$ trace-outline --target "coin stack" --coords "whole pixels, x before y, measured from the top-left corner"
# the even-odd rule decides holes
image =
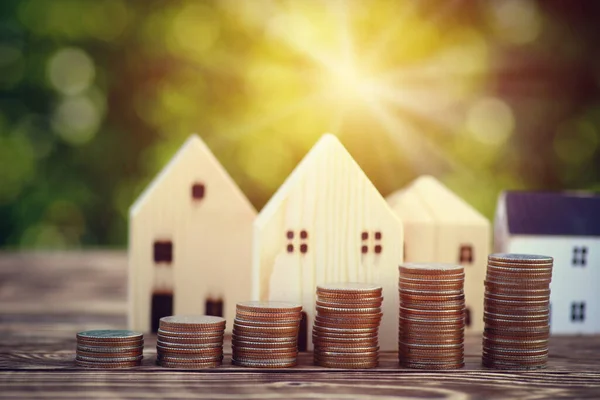
[[[223,339],[226,321],[222,317],[210,316],[169,316],[160,319],[157,340],[157,364],[164,367],[189,369],[212,368],[220,366],[223,358]]]
[[[246,367],[263,368],[278,368],[291,367],[297,365],[298,345],[298,336],[299,326],[302,316],[302,306],[297,304],[282,302],[268,302],[250,301],[237,304],[232,336],[232,360],[233,364]]]
[[[95,368],[125,368],[139,366],[143,357],[143,334],[127,330],[91,330],[78,333],[77,336],[76,363],[78,366]]]
[[[378,331],[382,316],[381,306],[383,301],[381,286],[361,283],[341,283],[337,284],[326,284],[317,286],[316,316],[313,327],[314,361],[316,365],[334,368],[348,368],[352,369],[377,367],[379,358]]]
[[[538,369],[546,367],[548,358],[550,284],[552,276],[553,257],[519,254],[493,254],[488,257],[487,275],[485,283],[483,353],[482,364],[487,367],[501,369]]]
[[[465,318],[464,271],[463,267],[449,264],[425,263],[411,263],[399,266],[399,292],[400,304],[399,327],[399,362],[403,367],[426,369],[455,369],[464,367],[464,338]]]

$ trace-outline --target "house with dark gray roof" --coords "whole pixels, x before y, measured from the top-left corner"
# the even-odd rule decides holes
[[[600,195],[596,194],[575,192],[542,192],[508,191],[501,194],[498,201],[494,226],[494,247],[496,252],[526,253],[547,255],[555,258],[551,288],[551,333],[600,333]]]

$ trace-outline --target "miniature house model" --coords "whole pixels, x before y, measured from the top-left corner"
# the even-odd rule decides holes
[[[403,221],[405,240],[404,258],[408,262],[434,262],[458,264],[465,267],[465,296],[467,311],[466,318],[467,330],[478,332],[483,330],[483,306],[484,282],[488,255],[491,242],[491,223],[471,206],[433,177],[429,176],[421,176],[405,188],[390,195],[387,199],[390,206]]]
[[[228,319],[227,328],[232,327],[236,303],[250,298],[252,234],[252,226],[256,213],[252,206],[198,135],[189,138],[170,162],[141,195],[130,209],[129,255],[129,328],[141,331],[156,331],[160,317],[175,314],[201,314],[222,315]]]
[[[499,252],[511,252],[547,255],[554,258],[550,303],[551,315],[551,332],[560,334],[587,333],[600,333],[600,299],[598,294],[600,290],[600,195],[567,193],[512,192],[508,191],[500,195],[497,206],[495,221],[495,250]]]
[[[322,137],[300,163],[259,214],[254,224],[253,277],[253,298],[260,300],[277,300],[301,303],[306,314],[306,323],[301,326],[299,347],[303,349],[302,337],[307,339],[306,349],[312,349],[311,330],[315,312],[316,284],[336,282],[365,282],[382,284],[384,297],[383,316],[379,337],[381,350],[397,350],[398,288],[398,266],[402,261],[403,225],[358,165],[335,136],[329,134]]]

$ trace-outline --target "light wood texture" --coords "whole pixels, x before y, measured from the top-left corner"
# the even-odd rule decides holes
[[[600,238],[592,237],[537,235],[515,235],[510,232],[508,226],[506,197],[502,193],[498,199],[494,227],[494,251],[499,252],[534,254],[550,256],[554,258],[550,300],[551,306],[551,332],[555,334],[595,334],[600,333],[600,301],[598,295],[600,289]],[[587,250],[585,266],[573,264],[574,250],[585,246]],[[573,305],[577,306],[576,314],[581,313],[577,307],[584,303],[583,318],[572,318]]]
[[[252,225],[256,215],[255,210],[209,149],[197,135],[193,134],[130,209],[129,262],[129,328],[144,331],[150,331],[151,299],[153,290],[172,291],[174,297],[173,314],[204,314],[207,296],[220,297],[224,300],[224,316],[228,319],[227,327],[232,327],[236,303],[250,298]],[[163,263],[157,266],[153,257],[153,245],[156,240],[173,241],[173,260],[171,264]],[[197,183],[204,185],[204,198],[197,200],[192,197],[192,186]]]
[[[155,352],[155,336],[146,334],[145,358],[141,367],[129,370],[90,370],[76,367],[73,361],[75,354],[75,333],[84,329],[121,328],[126,324],[126,270],[127,258],[125,252],[87,252],[79,253],[0,254],[0,398],[59,398],[146,398],[169,399],[181,398],[258,399],[272,398],[301,399],[368,399],[407,398],[464,399],[470,398],[501,399],[582,398],[597,399],[600,395],[600,363],[597,350],[600,346],[600,337],[552,336],[550,342],[550,357],[548,370],[532,372],[484,370],[480,365],[481,339],[478,335],[466,337],[466,367],[462,370],[437,372],[401,369],[396,365],[396,353],[382,353],[381,367],[373,370],[356,371],[323,369],[312,365],[310,353],[301,355],[299,367],[274,371],[239,368],[229,365],[230,345],[225,346],[227,357],[224,367],[208,371],[186,371],[161,368],[154,365]]]
[[[262,300],[281,300],[301,303],[308,316],[309,348],[313,348],[310,335],[315,306],[315,288],[320,283],[343,282],[366,282],[382,284],[384,292],[384,316],[380,331],[380,344],[383,350],[393,350],[397,349],[398,279],[398,266],[402,261],[403,234],[401,222],[390,209],[380,194],[336,137],[328,134],[323,136],[305,157],[259,214],[254,225],[253,275],[253,297]],[[306,253],[300,251],[302,244],[308,245]],[[306,231],[307,239],[301,239],[302,231]],[[288,239],[287,232],[293,232],[293,239]],[[362,233],[368,234],[368,239],[362,240]],[[362,253],[362,246],[367,246],[367,253]],[[381,246],[381,252],[376,254],[376,246]],[[287,252],[291,244],[293,251]]]
[[[468,331],[479,332],[483,330],[483,299],[485,271],[491,242],[491,223],[471,206],[436,179],[430,176],[421,176],[406,187],[388,197],[388,202],[394,211],[404,222],[406,249],[406,260],[412,262],[436,262],[458,264],[465,266],[465,291],[466,305],[469,309],[471,325],[467,327]],[[461,262],[460,257],[461,246],[472,246],[472,262]]]

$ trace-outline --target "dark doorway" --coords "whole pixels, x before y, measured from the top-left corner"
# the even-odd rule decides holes
[[[302,311],[302,317],[299,328],[298,339],[298,350],[301,351],[307,351],[308,343],[308,331],[307,316],[306,312]]]
[[[156,292],[152,294],[151,313],[151,326],[152,332],[158,332],[160,318],[173,315],[173,293],[163,292]]]
[[[223,313],[224,303],[222,298],[207,297],[205,304],[205,315],[215,316],[220,317],[224,317]]]

